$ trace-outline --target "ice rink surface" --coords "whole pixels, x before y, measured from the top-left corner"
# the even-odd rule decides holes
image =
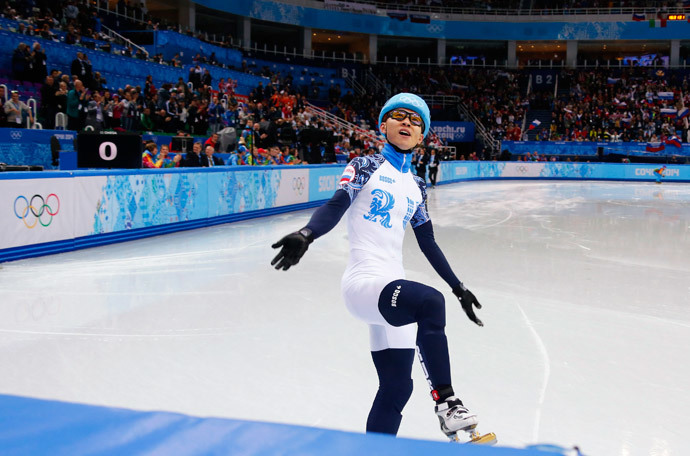
[[[437,287],[446,295],[449,339],[455,390],[480,420],[480,431],[497,433],[500,444],[519,447],[536,442],[580,446],[586,455],[682,455],[689,450],[690,400],[690,185],[686,184],[509,181],[453,184],[429,190],[429,205],[437,240],[456,272],[485,307],[479,313],[486,327],[478,328],[467,319],[453,295],[420,254],[412,233],[407,233],[404,250],[407,278]],[[376,375],[368,351],[368,327],[348,314],[340,297],[340,277],[347,263],[348,248],[345,222],[312,245],[300,264],[287,272],[273,270],[269,264],[274,254],[270,244],[307,223],[309,210],[40,258],[0,264],[0,393],[119,407],[298,424],[362,432],[376,388]],[[416,363],[413,373],[415,391],[405,410],[400,436],[442,440],[424,376]]]

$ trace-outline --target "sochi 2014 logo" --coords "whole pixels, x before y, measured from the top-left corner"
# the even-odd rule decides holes
[[[21,195],[16,197],[14,204],[14,212],[17,218],[21,220],[27,228],[32,229],[38,224],[45,227],[49,226],[52,222],[54,217],[59,213],[60,207],[60,202],[59,198],[55,193],[51,193],[45,199],[42,195],[36,194],[29,199],[25,196]]]

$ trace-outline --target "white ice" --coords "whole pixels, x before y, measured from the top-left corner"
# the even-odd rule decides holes
[[[442,289],[447,301],[447,327],[455,390],[480,419],[480,431],[497,433],[501,445],[520,446],[538,442],[580,446],[587,455],[686,455],[690,422],[690,190],[689,184],[523,182],[459,183],[430,190],[429,206],[438,242],[459,276],[485,306],[479,313],[486,327],[475,327],[466,317],[452,294],[421,255],[410,231],[403,247],[408,278]],[[165,410],[197,415],[283,422],[362,432],[376,387],[376,374],[370,359],[367,327],[348,314],[340,297],[339,283],[348,258],[345,222],[312,245],[300,264],[286,273],[271,269],[271,243],[304,225],[312,211],[304,211],[58,255],[0,264],[0,393],[148,410]],[[421,369],[414,365],[415,391],[405,410],[400,436],[443,441]]]

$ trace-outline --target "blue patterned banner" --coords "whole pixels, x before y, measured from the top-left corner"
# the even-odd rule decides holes
[[[597,155],[598,148],[601,147],[604,155],[615,154],[619,155],[640,156],[660,157],[675,156],[690,156],[690,144],[683,144],[682,147],[676,147],[672,145],[666,145],[664,149],[660,152],[652,153],[646,151],[647,143],[631,142],[591,142],[537,141],[502,141],[501,145],[503,150],[507,150],[514,155],[522,155],[538,153],[539,155],[576,156],[584,157]]]
[[[322,29],[332,30],[337,23],[337,30],[381,35],[473,40],[479,37],[489,37],[493,40],[653,40],[686,39],[688,34],[686,21],[669,21],[665,28],[649,28],[648,22],[622,21],[587,21],[581,22],[559,21],[512,21],[508,20],[500,21],[491,20],[457,21],[435,19],[413,22],[395,14],[381,15],[341,12],[265,0],[199,0],[195,2],[209,8],[265,21]]]
[[[72,142],[75,137],[75,132],[59,130],[45,130],[0,128],[0,162],[12,165],[34,165],[43,166],[44,169],[56,169],[52,164],[52,158],[50,144],[51,136],[56,135],[63,148],[73,149]]]

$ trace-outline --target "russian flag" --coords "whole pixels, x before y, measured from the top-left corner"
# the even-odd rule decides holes
[[[532,121],[528,129],[528,130],[532,130],[538,127],[542,124],[541,123],[538,119],[536,119]]]
[[[646,20],[646,14],[634,13],[632,17],[632,20],[637,22]]]
[[[677,116],[678,119],[681,119],[687,117],[690,113],[690,108],[686,107],[678,111]]]
[[[621,80],[619,79],[621,78],[609,78],[611,77],[607,78],[607,84],[610,85],[614,85]]]
[[[646,151],[655,153],[658,152],[665,150],[665,146],[661,143],[660,142],[657,142],[653,143],[648,143],[646,147]]]
[[[680,148],[682,147],[680,139],[675,135],[672,136],[666,139],[666,144],[669,145],[676,146],[674,147]]]
[[[658,98],[662,100],[673,100],[674,98],[674,93],[672,92],[667,91],[663,92],[658,92]]]
[[[672,108],[662,108],[661,110],[660,108],[660,113],[662,116],[671,117],[675,117],[677,114],[677,110]]]
[[[632,117],[626,117],[628,118],[623,118],[622,117],[621,122],[629,126],[630,125],[632,121]]]

